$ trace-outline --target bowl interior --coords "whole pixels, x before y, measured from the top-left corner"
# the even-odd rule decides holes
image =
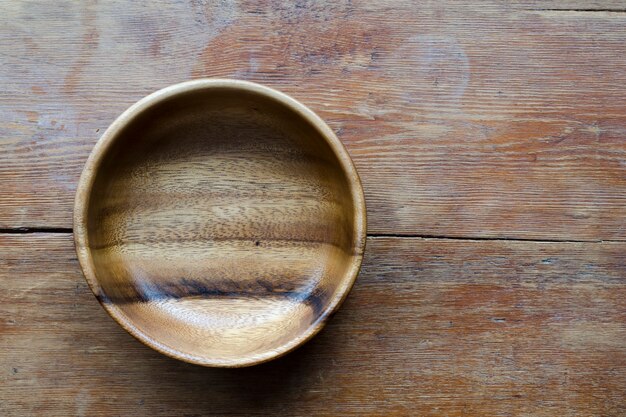
[[[86,211],[87,248],[93,267],[92,289],[109,311],[127,330],[154,347],[179,358],[202,364],[236,366],[268,359],[290,349],[313,334],[351,286],[362,256],[361,202],[354,200],[354,180],[336,148],[316,123],[276,97],[242,89],[214,87],[186,91],[158,100],[112,131],[114,136],[100,157],[89,193]]]

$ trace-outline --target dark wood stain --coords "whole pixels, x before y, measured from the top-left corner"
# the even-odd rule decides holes
[[[325,294],[318,289],[308,290],[300,290],[289,283],[293,280],[289,277],[278,278],[273,276],[271,281],[260,279],[248,283],[244,281],[207,279],[203,280],[184,278],[173,279],[166,283],[151,283],[149,279],[143,282],[141,287],[126,285],[122,287],[118,286],[110,289],[108,294],[102,291],[95,296],[99,301],[105,304],[147,303],[168,300],[177,300],[196,297],[203,298],[255,298],[274,297],[285,298],[296,303],[304,303],[310,306],[316,316],[321,314],[321,310],[325,304]]]

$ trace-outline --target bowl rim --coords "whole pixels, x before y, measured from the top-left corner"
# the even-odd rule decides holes
[[[366,241],[366,207],[362,185],[355,167],[345,147],[332,130],[317,114],[295,99],[275,89],[259,84],[242,80],[215,78],[205,78],[175,84],[159,90],[141,99],[124,111],[105,131],[95,145],[85,164],[78,183],[74,204],[73,223],[74,242],[78,260],[85,278],[91,290],[107,313],[123,328],[134,337],[144,344],[167,356],[194,364],[212,367],[242,367],[260,364],[287,354],[303,344],[317,334],[346,298],[354,283],[361,267]],[[94,180],[103,159],[123,129],[145,111],[171,97],[193,91],[207,90],[210,89],[226,89],[253,93],[270,98],[297,114],[310,124],[329,145],[336,156],[347,178],[355,212],[353,221],[354,235],[351,260],[338,288],[327,306],[306,330],[277,348],[235,359],[220,359],[186,353],[158,341],[143,332],[113,303],[105,302],[100,295],[102,291],[96,276],[96,270],[88,244],[88,209]]]

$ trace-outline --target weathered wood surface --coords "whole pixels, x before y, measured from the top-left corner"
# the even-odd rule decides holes
[[[347,146],[363,178],[368,203],[370,232],[378,233],[575,240],[626,239],[626,88],[626,15],[623,1],[511,2],[370,1],[336,2],[151,2],[3,2],[0,30],[0,228],[31,227],[71,227],[71,210],[76,183],[87,156],[100,134],[126,107],[148,93],[175,82],[202,77],[233,77],[260,82],[283,90],[304,102],[325,118]]]
[[[175,1],[35,2],[4,1],[0,8],[0,228],[70,228],[74,193],[83,164],[101,133],[127,106],[156,89],[191,78],[234,77],[263,83],[292,94],[321,115],[346,145],[361,174],[366,193],[370,234],[597,241],[603,243],[563,243],[450,239],[378,238],[369,239],[363,271],[344,306],[323,332],[299,350],[275,362],[243,370],[204,369],[169,359],[136,342],[109,318],[95,300],[79,271],[70,234],[0,235],[0,415],[263,415],[626,415],[626,241],[626,212],[626,6],[623,1],[476,1],[229,2]]]
[[[4,416],[44,415],[114,416],[121,415],[380,415],[529,415],[538,416],[594,415],[617,416],[626,414],[626,288],[623,281],[626,262],[626,243],[549,243],[403,238],[370,238],[362,272],[344,306],[317,337],[295,352],[273,362],[250,368],[230,370],[202,368],[169,359],[140,344],[110,319],[94,299],[79,270],[70,234],[34,234],[25,236],[0,235],[0,414]]]

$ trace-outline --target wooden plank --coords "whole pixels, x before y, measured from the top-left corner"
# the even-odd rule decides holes
[[[29,235],[0,235],[0,414],[4,416],[43,415],[49,416],[178,415],[503,415],[624,415],[626,404],[626,243],[543,243],[403,238],[370,238],[362,272],[345,304],[322,332],[298,351],[258,367],[231,370],[200,368],[170,359],[142,346],[108,318],[86,286],[77,264],[70,234],[33,234]]]
[[[138,2],[10,2],[3,5],[0,33],[0,227],[71,227],[72,196],[85,159],[102,131],[128,106],[148,93],[175,82],[202,77],[233,77],[261,82],[288,92],[321,114],[345,143],[362,175],[368,204],[370,233],[584,240],[626,239],[626,89],[626,13],[603,11],[617,9],[623,2],[385,2],[365,1],[300,4],[191,2],[152,2],[149,7]],[[579,11],[554,11],[561,8],[572,8]]]

